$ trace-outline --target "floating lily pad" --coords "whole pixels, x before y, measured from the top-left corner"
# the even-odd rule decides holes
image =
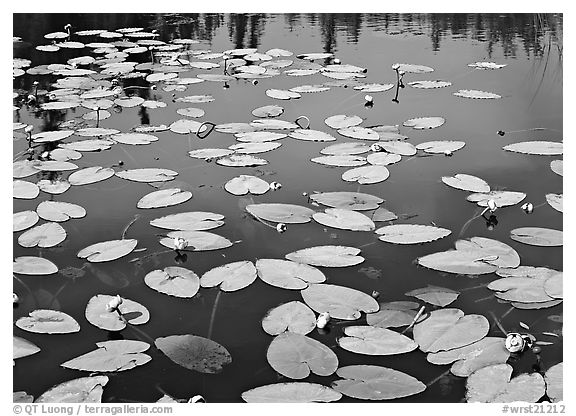
[[[117,105],[126,108],[130,108],[135,107],[140,105],[145,101],[143,98],[135,96],[131,96],[133,97],[124,97],[115,99],[114,102]]]
[[[549,205],[556,210],[560,212],[563,212],[563,194],[557,194],[549,193],[551,194],[546,194],[546,199]]]
[[[449,250],[424,256],[417,259],[419,265],[435,270],[449,273],[471,275],[476,275],[493,273],[498,267],[486,261],[486,255],[473,252],[468,252],[457,250]],[[489,259],[493,259],[495,256],[488,256]]]
[[[38,170],[45,171],[53,172],[73,170],[78,169],[77,165],[71,162],[51,160],[47,161],[42,161],[36,164],[35,166]]]
[[[63,222],[73,218],[77,219],[82,218],[86,215],[86,210],[82,207],[78,205],[70,203],[57,201],[43,201],[38,206],[36,210],[39,216],[43,219],[47,221]]]
[[[535,227],[514,228],[510,233],[510,238],[516,241],[529,245],[550,247],[555,246],[563,246],[563,232],[559,230]]]
[[[430,285],[426,287],[417,289],[405,293],[406,296],[412,296],[430,304],[441,307],[445,307],[455,301],[459,297],[460,292],[456,291],[446,288]]]
[[[203,109],[191,107],[187,107],[189,108],[184,108],[178,109],[176,110],[177,114],[178,114],[189,117],[198,118],[204,116],[205,112]]]
[[[180,134],[189,134],[193,133],[193,134],[197,133],[202,125],[202,123],[194,120],[186,119],[180,119],[170,124],[169,128],[172,132]]]
[[[226,123],[222,124],[215,125],[215,131],[222,133],[231,134],[246,132],[251,132],[255,131],[255,127],[254,127],[247,123]]]
[[[327,208],[324,213],[320,212],[314,213],[312,217],[317,222],[323,225],[335,228],[356,231],[372,231],[375,229],[375,225],[370,218],[363,214],[352,210],[336,208]]]
[[[40,106],[42,110],[65,110],[73,108],[80,106],[80,103],[76,101],[52,101],[54,102],[50,102],[42,103]]]
[[[366,161],[372,165],[376,165],[385,166],[399,162],[402,158],[401,154],[381,152],[376,152],[378,153],[373,153],[367,156]]]
[[[446,140],[442,141],[432,141],[421,143],[415,146],[416,149],[425,151],[426,153],[441,154],[448,152],[454,152],[463,148],[466,143],[462,141],[455,141]]]
[[[288,136],[286,134],[271,132],[259,131],[255,132],[236,133],[235,135],[236,139],[241,142],[267,142],[282,139]]]
[[[56,310],[39,309],[29,312],[29,316],[19,318],[15,324],[18,328],[29,332],[47,334],[60,334],[71,333],[80,331],[80,326],[70,315]]]
[[[486,288],[497,292],[495,296],[500,299],[513,302],[528,303],[540,303],[553,301],[553,297],[549,296],[545,289],[545,284],[551,277],[538,275],[533,277],[520,277],[512,276],[506,277],[492,281]],[[562,272],[554,274],[559,277],[561,282],[562,276]]]
[[[517,268],[520,264],[520,258],[517,252],[510,246],[497,240],[481,237],[473,237],[468,240],[458,240],[455,242],[455,246],[458,251],[473,253],[485,262],[499,267],[500,268]]]
[[[561,176],[563,176],[563,160],[555,160],[549,163],[552,171],[557,174]]]
[[[84,140],[60,144],[60,148],[68,150],[73,150],[79,152],[89,152],[106,150],[110,149],[114,142],[110,140],[92,139]]]
[[[451,187],[467,191],[480,193],[481,192],[490,192],[490,187],[487,182],[480,178],[471,175],[463,174],[457,174],[453,176],[442,176],[442,182]]]
[[[508,151],[527,154],[536,155],[559,155],[563,154],[563,142],[539,141],[529,141],[527,142],[523,142],[511,144],[503,147],[503,149]]]
[[[397,301],[395,302],[381,303],[379,312],[366,314],[366,320],[368,325],[381,328],[396,327],[407,326],[411,324],[416,316],[419,304],[415,302]]]
[[[51,388],[36,399],[36,403],[101,403],[103,391],[103,388],[110,379],[106,376],[99,376],[83,377],[67,381]]]
[[[221,372],[224,366],[232,363],[232,357],[225,347],[216,342],[209,339],[198,336],[189,334],[185,335],[175,335],[164,337],[160,337],[155,340],[156,347],[175,363],[185,368],[202,373],[212,374]]]
[[[293,92],[300,93],[313,93],[322,92],[330,90],[330,87],[321,84],[319,85],[304,85],[288,89]],[[294,72],[289,73],[286,70],[284,73],[291,76],[306,75],[320,72],[317,70],[291,70]]]
[[[328,312],[332,318],[347,320],[355,320],[361,317],[361,312],[370,313],[375,312],[379,310],[379,305],[377,301],[369,295],[354,289],[342,286],[327,284],[311,284],[309,287],[301,291],[302,296],[306,304],[318,313]]]
[[[265,181],[257,177],[249,175],[241,175],[234,178],[227,182],[224,186],[225,190],[229,192],[234,195],[245,195],[249,193],[255,195],[260,195],[266,193],[270,189],[269,184]]]
[[[137,244],[137,239],[123,239],[121,240],[113,240],[97,243],[89,246],[79,251],[77,255],[80,258],[84,258],[91,262],[103,262],[115,260],[131,253],[135,248]]]
[[[546,385],[546,394],[552,403],[561,402],[563,399],[563,361],[549,368],[546,372],[544,376],[545,381]]]
[[[338,339],[338,344],[344,349],[356,353],[368,355],[393,355],[400,354],[412,351],[418,348],[418,344],[406,336],[391,330],[383,328],[368,326],[349,326],[344,328],[344,333],[346,336]]]
[[[499,69],[504,67],[508,65],[506,64],[499,64],[492,62],[487,62],[481,61],[483,62],[477,62],[469,64],[467,65],[476,69],[491,69],[489,70]]]
[[[267,118],[272,117],[276,117],[280,115],[284,112],[284,110],[281,106],[273,105],[266,105],[268,106],[259,107],[253,110],[252,113],[255,117]]]
[[[60,130],[58,131],[46,131],[32,135],[32,140],[36,143],[54,142],[62,140],[74,134],[74,130]]]
[[[150,225],[160,228],[172,230],[179,230],[198,231],[214,229],[223,225],[224,223],[224,215],[208,212],[184,212],[182,213],[173,214],[158,218],[150,221]]]
[[[16,232],[24,230],[33,226],[39,221],[39,217],[35,211],[28,210],[24,211],[13,213],[13,232]]]
[[[563,299],[563,273],[559,273],[547,279],[544,283],[544,289],[547,295],[553,298],[558,299]]]
[[[451,82],[436,80],[425,80],[421,81],[416,81],[410,82],[407,84],[414,88],[423,89],[432,89],[441,88],[449,86],[453,85],[452,84]]]
[[[139,169],[134,169],[121,171],[114,174],[121,178],[137,182],[160,182],[173,180],[178,174],[177,172],[167,169],[155,168],[143,168]]]
[[[107,136],[120,133],[120,131],[115,129],[107,128],[89,127],[87,128],[83,128],[76,130],[74,134],[79,136],[86,137]]]
[[[373,83],[371,84],[365,84],[359,85],[354,87],[354,90],[358,90],[362,92],[369,93],[375,93],[388,91],[394,87],[394,84],[383,84]]]
[[[33,343],[23,338],[13,336],[13,360],[14,360],[35,354],[41,351],[41,349]]]
[[[45,248],[54,247],[64,241],[67,235],[65,230],[60,224],[53,222],[48,222],[41,225],[33,227],[19,236],[18,241],[19,244],[24,247],[36,247]]]
[[[513,368],[507,364],[498,364],[482,368],[471,374],[468,378],[466,384],[466,398],[468,402],[497,403],[523,402],[536,403],[545,393],[546,385],[543,377],[538,373],[529,374],[525,373],[511,379]]]
[[[282,333],[286,331],[303,335],[310,333],[316,326],[316,316],[310,308],[301,302],[297,301],[291,301],[270,310],[266,315],[262,321],[262,326],[265,332],[274,336]]]
[[[376,222],[392,221],[398,219],[398,216],[394,213],[384,208],[380,207],[373,213],[372,218],[373,221]]]
[[[362,127],[356,126],[344,128],[338,130],[338,133],[346,137],[362,140],[378,141],[380,136],[377,132],[369,128]]]
[[[68,182],[72,185],[83,185],[95,183],[108,179],[113,176],[115,173],[114,169],[105,167],[97,166],[93,166],[95,167],[90,167],[79,170],[71,174],[68,178]]]
[[[143,209],[148,209],[165,207],[177,205],[187,201],[192,198],[192,193],[188,191],[183,191],[178,188],[170,188],[149,193],[140,199],[137,204],[137,207]]]
[[[231,246],[232,242],[226,238],[213,233],[202,231],[179,230],[168,233],[167,237],[163,238],[159,241],[161,245],[171,249],[175,249],[174,242],[174,238],[183,238],[189,245],[183,250],[190,251],[206,251],[223,249]]]
[[[217,160],[216,163],[223,166],[234,167],[245,167],[260,166],[268,164],[267,160],[250,155],[244,154],[234,154],[227,156],[223,157]]]
[[[406,127],[411,127],[418,130],[427,129],[431,129],[439,127],[445,123],[445,119],[441,117],[422,117],[420,118],[415,118],[407,120],[402,124]]]
[[[118,340],[106,341],[97,343],[98,348],[95,350],[65,362],[61,366],[67,368],[86,371],[97,372],[116,372],[128,370],[147,363],[152,359],[149,355],[142,353],[149,349],[149,344],[145,342],[132,340],[123,340]]]
[[[346,143],[341,143],[333,145],[323,148],[320,152],[321,154],[330,155],[352,155],[365,153],[369,151],[370,147],[368,144],[355,142],[348,142]]]
[[[401,71],[409,73],[416,73],[416,74],[433,72],[434,70],[433,68],[426,66],[422,65],[410,64],[395,63],[392,67],[394,69],[398,71]]]
[[[88,303],[85,312],[86,319],[93,325],[101,329],[109,331],[120,331],[124,329],[128,323],[132,325],[141,325],[147,323],[150,317],[148,309],[139,303],[122,297],[122,302],[117,308],[117,310],[108,311],[108,305],[116,296],[99,294],[92,297]],[[121,315],[117,312],[120,311]]]
[[[52,181],[43,179],[43,180],[38,181],[37,185],[41,191],[51,194],[61,194],[67,191],[71,186],[69,182],[65,180],[58,180]]]
[[[55,149],[50,152],[50,156],[53,160],[64,161],[72,160],[76,160],[81,159],[82,155],[80,152],[70,149],[59,148]]]
[[[301,54],[297,55],[297,58],[301,59],[310,60],[310,61],[324,59],[332,57],[334,55],[331,53],[303,53],[305,54]]]
[[[355,398],[367,400],[388,400],[410,396],[420,393],[426,389],[426,385],[417,379],[405,373],[389,368],[370,365],[354,365],[338,368],[337,375],[343,379],[332,382],[332,388],[340,392],[344,395]]]
[[[344,267],[356,265],[361,263],[364,261],[364,257],[358,255],[362,250],[353,247],[328,245],[326,246],[317,246],[299,250],[285,255],[286,259],[315,266],[332,267]]]
[[[310,199],[315,202],[334,208],[363,211],[361,210],[370,210],[375,209],[384,201],[383,199],[369,194],[354,192],[347,192],[344,191],[340,192],[330,192],[318,193],[310,195]]]
[[[34,402],[34,398],[32,395],[28,395],[25,391],[19,391],[17,392],[13,392],[13,398],[12,402],[15,403],[32,403]],[[340,393],[334,392],[338,395]]]
[[[420,348],[423,352],[434,352],[450,350],[468,345],[480,340],[486,336],[489,330],[489,322],[483,315],[466,315],[461,310],[453,308],[435,310],[431,312],[428,318],[416,324],[413,331],[415,341],[419,344]]]
[[[325,275],[319,270],[312,266],[305,264],[287,260],[277,259],[257,259],[256,264],[258,275],[262,280],[270,285],[286,289],[300,290],[306,288],[311,283],[323,283],[326,279]]]
[[[443,228],[416,224],[397,224],[393,225],[385,226],[376,230],[376,234],[380,235],[379,240],[396,244],[416,244],[434,241],[445,237],[451,234],[451,231]]]
[[[245,402],[252,403],[300,403],[323,402],[331,402],[338,401],[342,396],[339,392],[320,384],[301,382],[292,382],[288,383],[278,383],[262,386],[246,391],[242,393],[242,398]]]
[[[253,120],[250,124],[250,126],[256,129],[264,130],[268,129],[269,130],[285,130],[296,129],[300,127],[296,124],[285,120],[273,119],[259,119]]]
[[[385,166],[371,165],[369,166],[364,166],[351,169],[347,171],[342,174],[342,180],[349,182],[357,182],[360,184],[372,184],[381,182],[385,180],[389,177],[389,170]]]
[[[211,102],[215,100],[211,95],[192,95],[194,96],[190,96],[180,97],[175,99],[175,102],[194,103],[206,103]]]
[[[334,115],[325,119],[325,124],[332,128],[337,130],[344,129],[356,126],[362,123],[362,118],[358,116],[354,115],[351,116],[347,115]]]
[[[251,204],[246,206],[246,210],[253,215],[264,220],[280,223],[306,223],[310,221],[314,212],[312,209],[298,205],[275,203],[262,203],[260,204]]]
[[[416,155],[417,151],[416,147],[410,143],[402,141],[386,141],[384,142],[379,142],[378,144],[384,151],[398,155],[409,156]]]
[[[110,136],[114,141],[125,144],[134,145],[144,145],[149,144],[153,142],[158,141],[158,137],[149,134],[139,133],[121,133]]]
[[[263,153],[274,150],[281,146],[283,143],[273,142],[246,142],[229,146],[229,150],[233,150],[237,153],[242,154],[252,154]]]
[[[302,379],[307,377],[312,373],[322,376],[327,376],[333,374],[336,370],[338,366],[338,359],[335,353],[329,348],[320,342],[304,335],[289,332],[285,332],[274,338],[267,350],[267,360],[274,370],[287,377],[293,379]]]
[[[284,100],[296,99],[301,98],[301,94],[287,90],[273,89],[269,89],[265,91],[268,97],[277,99]]]
[[[23,178],[36,174],[40,171],[35,168],[36,161],[23,160],[19,161],[13,162],[13,178]]]
[[[488,201],[493,200],[498,208],[515,205],[519,203],[526,198],[526,193],[511,191],[492,191],[488,193],[475,193],[468,196],[467,200],[471,202],[476,202],[478,206],[484,207],[488,207]]]
[[[497,99],[501,98],[501,96],[497,94],[494,93],[477,90],[460,90],[457,92],[453,93],[453,95],[465,98],[478,99]]]
[[[200,285],[203,287],[212,287],[219,286],[221,291],[228,292],[236,291],[246,287],[253,283],[256,279],[257,273],[255,266],[251,261],[238,261],[213,268],[202,275],[200,279]]]
[[[56,273],[58,271],[58,267],[53,263],[45,258],[30,256],[23,256],[15,258],[13,265],[13,272],[18,274],[33,275],[48,275]]]
[[[185,268],[174,266],[170,266],[160,270],[155,270],[148,273],[144,278],[146,285],[155,290],[161,293],[181,298],[191,298],[195,296],[200,287],[200,281],[198,276],[193,272]]]
[[[218,158],[230,155],[234,153],[232,150],[228,149],[207,148],[203,149],[199,149],[188,152],[188,155],[193,158],[204,159],[209,159]]]
[[[290,133],[289,137],[300,140],[307,141],[320,142],[324,142],[335,141],[336,139],[335,137],[327,133],[321,131],[308,129],[297,129]]]
[[[19,180],[13,180],[13,197],[19,199],[34,199],[38,196],[40,191],[37,185],[33,183],[27,181]]]

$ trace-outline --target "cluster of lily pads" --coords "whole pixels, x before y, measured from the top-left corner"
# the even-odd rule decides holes
[[[213,132],[234,135],[238,143],[225,148],[206,147],[190,151],[188,156],[228,167],[254,167],[268,164],[268,160],[253,155],[278,150],[282,139],[333,143],[340,136],[356,140],[327,145],[311,162],[332,167],[347,167],[340,179],[362,185],[384,182],[391,174],[389,167],[417,154],[452,156],[467,144],[461,141],[443,139],[412,145],[397,125],[362,126],[363,118],[349,113],[330,116],[315,130],[305,115],[293,121],[279,119],[285,108],[271,104],[252,110],[253,121],[219,124],[210,123],[203,108],[189,107],[177,109],[179,119],[168,125],[140,125],[127,132],[100,126],[122,108],[143,107],[152,110],[167,107],[161,100],[144,100],[122,83],[135,79],[144,79],[147,88],[172,93],[174,103],[202,104],[214,101],[211,95],[178,95],[203,82],[252,82],[276,76],[302,77],[320,74],[330,80],[324,83],[299,85],[287,90],[267,89],[265,95],[276,100],[291,100],[337,87],[352,87],[354,93],[379,94],[402,86],[405,74],[428,74],[433,68],[410,64],[393,64],[396,82],[362,83],[367,69],[341,62],[330,53],[306,53],[295,56],[286,49],[236,49],[219,52],[191,48],[200,41],[192,39],[159,40],[157,33],[138,28],[80,31],[73,34],[68,31],[46,34],[47,44],[35,48],[48,54],[67,48],[89,53],[58,64],[34,66],[26,59],[13,59],[13,76],[56,77],[49,90],[40,89],[35,81],[32,91],[14,91],[14,110],[61,111],[76,109],[81,114],[60,124],[57,130],[33,133],[34,126],[14,122],[14,138],[28,140],[28,149],[14,157],[13,198],[36,200],[41,191],[56,196],[75,186],[85,186],[115,177],[162,187],[142,196],[135,206],[139,209],[154,209],[182,204],[193,198],[189,191],[169,186],[179,172],[164,168],[113,169],[123,166],[77,166],[85,152],[107,151],[118,145],[146,145],[160,140],[163,131],[205,138]],[[365,261],[360,248],[328,245],[303,248],[285,255],[284,259],[245,260],[219,265],[199,276],[188,268],[173,266],[147,271],[143,283],[163,295],[192,299],[201,289],[218,287],[223,293],[245,289],[258,279],[274,287],[300,292],[301,298],[268,310],[261,322],[262,330],[273,337],[266,354],[270,366],[281,375],[294,381],[258,386],[241,394],[246,402],[337,401],[343,396],[368,400],[387,400],[419,394],[428,387],[421,380],[395,369],[372,365],[345,365],[328,346],[306,335],[335,321],[367,320],[365,325],[345,326],[337,347],[366,356],[388,356],[420,350],[431,364],[449,365],[453,375],[467,378],[467,401],[490,402],[562,400],[562,362],[548,369],[545,374],[522,374],[513,378],[505,337],[488,336],[490,327],[487,317],[447,307],[460,292],[432,285],[405,293],[427,304],[406,300],[377,302],[378,293],[367,294],[353,288],[326,283],[329,268],[355,266]],[[260,223],[281,231],[313,221],[325,227],[370,233],[386,244],[423,244],[450,236],[453,231],[429,224],[393,224],[399,216],[383,207],[384,199],[367,193],[340,191],[307,194],[309,206],[284,203],[251,203],[244,210]],[[454,250],[432,253],[416,259],[419,266],[464,277],[495,273],[500,277],[487,286],[497,297],[520,309],[550,308],[562,302],[562,272],[544,267],[523,266],[517,252],[506,243],[480,236],[456,240]],[[126,371],[151,361],[148,342],[126,339],[99,342],[94,349],[59,365],[93,374],[59,384],[37,398],[36,402],[71,401],[100,401],[108,378],[105,373]],[[224,216],[215,212],[186,211],[153,219],[149,225],[168,231],[157,242],[176,253],[226,249],[236,243],[210,231],[224,225]],[[73,203],[52,200],[39,203],[36,209],[13,213],[13,232],[20,232],[18,244],[30,250],[59,246],[68,236],[62,223],[86,216],[90,211]],[[176,364],[201,373],[218,373],[233,361],[229,350],[213,340],[192,334],[157,337],[153,345]],[[115,295],[95,294],[86,305],[85,319],[104,331],[121,331],[128,326],[146,325],[150,317],[148,309],[137,301]],[[440,178],[447,186],[469,192],[467,200],[493,212],[521,203],[527,195],[521,192],[493,190],[484,179],[464,173]],[[78,320],[62,311],[41,309],[17,320],[14,325],[26,332],[49,334],[80,332]],[[90,263],[114,261],[144,249],[136,238],[125,238],[125,231],[121,239],[95,242],[79,251],[76,256]],[[228,180],[222,188],[233,195],[262,195],[282,188],[280,184],[242,173]],[[562,231],[535,227],[512,229],[510,238],[521,243],[540,246],[562,246]],[[50,258],[30,255],[15,258],[12,271],[17,275],[48,276],[61,270]],[[534,155],[562,155],[562,142],[532,141],[506,145],[503,150]],[[429,116],[403,120],[402,127],[421,130],[441,127],[446,121],[443,117]],[[41,347],[14,335],[14,360],[41,352]],[[434,89],[452,86],[447,80],[420,80],[407,83],[411,88]],[[458,90],[454,96],[477,99],[499,99],[498,94],[474,90]],[[329,386],[302,381],[311,374],[340,377]],[[545,195],[549,205],[562,213],[562,193]],[[497,70],[506,66],[490,62],[477,62],[469,65],[478,70]],[[550,169],[562,176],[562,160],[553,160]],[[14,392],[14,400],[31,401],[35,399],[23,392]],[[22,179],[37,175],[49,177],[35,183]],[[366,105],[373,105],[375,99],[367,94]],[[176,400],[165,395],[160,401]]]

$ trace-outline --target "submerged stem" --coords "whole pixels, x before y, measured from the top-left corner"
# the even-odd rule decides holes
[[[218,305],[222,291],[220,290],[219,290],[216,296],[213,307],[210,320],[207,338],[210,339],[212,338],[213,327],[215,318],[215,315]]]

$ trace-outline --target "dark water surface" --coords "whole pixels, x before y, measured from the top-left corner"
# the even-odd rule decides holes
[[[260,155],[270,163],[260,168],[228,168],[188,157],[187,151],[204,147],[227,147],[235,143],[234,135],[213,132],[205,141],[168,132],[155,133],[161,140],[146,146],[114,145],[110,151],[83,153],[78,166],[110,166],[123,159],[123,169],[159,167],[177,171],[179,187],[184,181],[195,196],[179,206],[139,211],[135,203],[154,188],[115,177],[96,184],[69,188],[64,194],[52,196],[43,192],[34,200],[14,200],[14,212],[33,210],[44,199],[76,203],[87,209],[87,217],[62,223],[68,235],[63,244],[51,249],[22,248],[17,242],[20,233],[14,233],[14,256],[43,255],[62,268],[84,266],[75,253],[90,244],[120,238],[124,228],[136,215],[140,216],[126,234],[148,250],[107,263],[89,264],[84,276],[73,280],[58,274],[47,277],[19,276],[31,293],[16,280],[13,285],[22,302],[14,311],[14,320],[40,308],[59,309],[73,316],[81,325],[81,333],[62,335],[31,334],[14,327],[14,335],[26,338],[42,348],[41,353],[18,360],[13,371],[14,391],[24,390],[37,397],[53,385],[89,374],[60,367],[61,363],[94,349],[95,343],[119,337],[151,342],[158,337],[189,333],[206,337],[218,289],[201,289],[193,299],[179,299],[161,294],[144,285],[143,278],[148,272],[176,264],[174,252],[158,255],[139,265],[128,260],[165,249],[157,242],[162,231],[148,224],[154,218],[183,211],[210,211],[225,215],[226,225],[213,231],[238,243],[225,250],[190,253],[183,266],[201,275],[212,268],[234,261],[279,258],[292,251],[323,244],[361,246],[365,262],[353,267],[324,269],[328,283],[381,293],[379,301],[412,300],[405,292],[431,284],[463,291],[451,307],[485,315],[491,322],[490,336],[502,336],[490,313],[500,317],[506,331],[520,330],[519,321],[529,324],[532,333],[561,332],[562,323],[552,316],[562,316],[562,305],[546,309],[508,311],[511,305],[499,302],[487,288],[478,286],[496,279],[494,274],[474,278],[444,274],[415,265],[416,257],[453,248],[456,239],[482,236],[505,242],[520,254],[522,265],[541,266],[562,270],[562,249],[523,245],[508,238],[511,229],[528,226],[562,229],[562,215],[546,204],[545,193],[562,193],[562,179],[550,170],[550,161],[562,157],[532,156],[502,151],[502,146],[524,140],[562,140],[562,19],[561,15],[321,15],[290,15],[14,14],[14,34],[23,40],[14,47],[14,57],[30,59],[33,66],[63,62],[72,57],[88,54],[86,49],[50,53],[35,51],[34,46],[48,43],[42,36],[72,23],[72,31],[137,27],[158,31],[160,40],[191,38],[202,41],[191,48],[218,52],[233,48],[286,49],[296,53],[332,51],[342,62],[368,68],[364,82],[394,83],[397,79],[391,67],[396,62],[426,65],[436,70],[429,74],[406,74],[403,80],[451,80],[452,86],[436,90],[400,89],[397,103],[392,101],[396,89],[374,94],[375,106],[364,107],[364,93],[341,87],[289,101],[278,101],[264,95],[268,88],[287,89],[298,85],[326,83],[329,79],[319,74],[302,77],[279,76],[260,80],[257,86],[242,80],[231,82],[228,90],[213,81],[196,84],[175,96],[212,94],[216,101],[205,104],[172,103],[171,93],[160,90],[130,90],[144,98],[167,102],[166,109],[125,108],[99,125],[124,132],[143,123],[168,125],[180,118],[175,109],[191,106],[205,109],[206,115],[199,120],[220,123],[253,121],[252,109],[274,103],[286,108],[280,119],[292,121],[302,114],[309,117],[312,128],[332,133],[341,142],[354,141],[340,136],[324,124],[324,119],[335,114],[355,114],[365,119],[363,126],[400,124],[413,117],[440,116],[447,120],[442,127],[424,132],[400,126],[412,145],[431,140],[464,140],[467,146],[450,157],[404,157],[400,163],[389,166],[390,178],[378,184],[362,185],[341,181],[342,168],[331,168],[310,162],[326,144],[284,139],[278,150]],[[153,361],[132,370],[111,375],[102,401],[157,401],[164,391],[179,399],[201,394],[210,402],[238,402],[244,390],[289,379],[279,376],[266,361],[266,350],[273,338],[262,330],[260,322],[270,308],[292,300],[302,300],[299,292],[272,287],[258,279],[246,289],[220,295],[211,338],[230,350],[234,362],[218,374],[200,374],[177,366],[152,345],[148,353]],[[424,245],[398,246],[378,241],[373,233],[345,231],[325,227],[315,222],[290,226],[282,235],[248,217],[242,208],[249,202],[280,202],[308,205],[303,191],[359,191],[382,197],[386,208],[398,214],[418,215],[395,223],[435,224],[453,231],[449,237]],[[518,205],[497,211],[499,224],[491,231],[477,219],[460,235],[463,225],[479,211],[476,205],[466,201],[467,193],[443,185],[441,177],[463,172],[481,177],[495,189],[522,191],[537,208],[530,217]],[[364,356],[343,350],[336,343],[345,325],[333,325],[328,335],[314,331],[309,335],[333,349],[341,366],[369,363],[401,370],[428,384],[450,367],[429,364],[420,350],[396,356]],[[151,316],[149,323],[111,335],[87,322],[83,314],[89,298],[97,294],[118,294],[147,306]],[[398,401],[411,402],[460,402],[465,395],[465,379],[447,374],[420,394]],[[236,197],[223,190],[222,185],[237,174],[263,174],[266,181],[278,181],[284,186],[278,191],[252,197]],[[13,120],[35,125],[34,132],[56,129],[57,124],[88,112],[82,107],[64,112],[35,112],[23,106]],[[562,338],[554,338],[555,345],[542,347],[541,369],[562,361]],[[451,95],[460,88],[500,93],[500,100],[470,100]],[[516,374],[533,371],[534,354],[528,353],[513,364]],[[504,69],[493,71],[472,70],[467,64],[483,60],[506,64]],[[14,79],[14,89],[30,89],[35,78],[27,75]],[[338,376],[310,376],[306,381],[330,385]],[[14,155],[27,149],[26,139],[14,141]],[[497,135],[497,131],[525,130],[535,128],[550,129]],[[50,77],[40,77],[41,87],[49,90]],[[209,71],[192,69],[181,78]],[[365,316],[349,325],[365,325]],[[37,183],[43,174],[24,179]],[[145,80],[127,82],[144,86]],[[380,273],[365,273],[369,267]]]

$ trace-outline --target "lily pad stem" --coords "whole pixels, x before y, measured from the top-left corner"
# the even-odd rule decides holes
[[[220,290],[219,290],[216,296],[212,310],[209,326],[207,337],[209,339],[213,338],[212,337],[213,328],[215,317],[215,315],[218,305],[222,291]]]

